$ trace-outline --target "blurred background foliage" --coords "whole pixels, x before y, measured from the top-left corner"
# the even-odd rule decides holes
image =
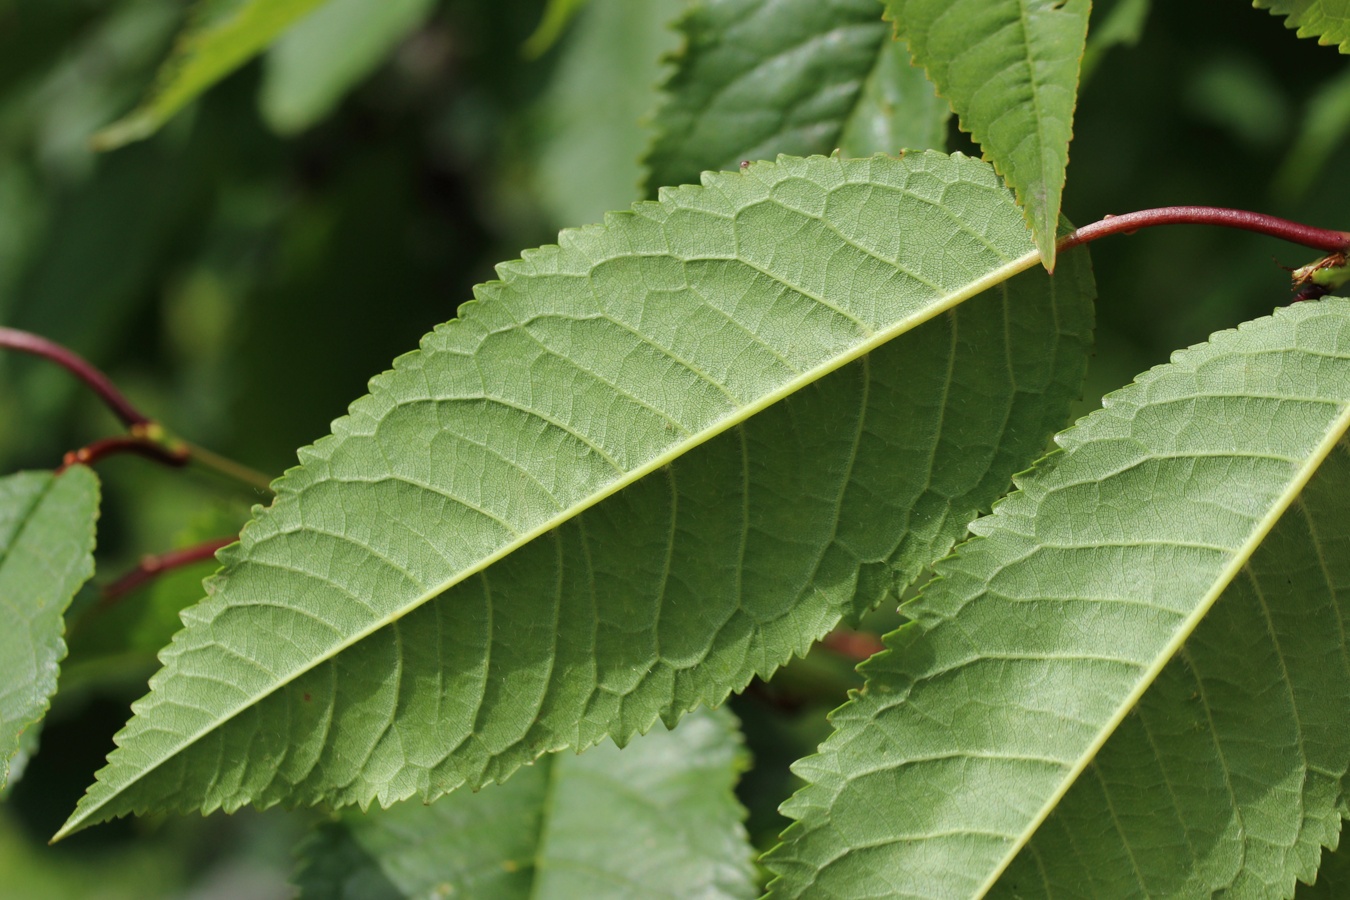
[[[637,199],[663,55],[680,46],[669,27],[683,0],[558,2],[545,17],[546,0],[333,0],[146,140],[105,154],[91,150],[91,136],[135,107],[185,19],[180,0],[0,0],[0,323],[38,332],[79,351],[112,375],[143,408],[182,435],[270,474],[280,474],[378,374],[494,274],[492,265]],[[1066,193],[1066,214],[1078,223],[1149,206],[1193,203],[1257,209],[1333,228],[1350,226],[1342,201],[1350,192],[1350,71],[1335,50],[1297,39],[1265,12],[1226,4],[1155,3],[1139,42],[1097,55],[1081,94]],[[303,813],[125,821],[44,846],[102,760],[185,604],[198,598],[202,566],[109,605],[92,589],[77,600],[60,691],[25,772],[0,804],[0,897],[287,897],[291,847],[310,821]],[[1098,348],[1082,410],[1173,351],[1287,302],[1286,267],[1308,263],[1308,254],[1259,237],[1207,229],[1166,229],[1093,245],[1100,295]],[[99,467],[104,486],[97,582],[105,583],[140,557],[238,530],[258,495],[120,457]],[[786,767],[825,735],[824,714],[854,681],[842,657],[814,655],[735,703],[757,763],[741,784],[753,838],[765,846],[783,824],[773,810],[794,786]],[[111,418],[61,371],[30,359],[0,355],[0,472],[54,466],[65,451],[117,430]],[[1096,3],[1093,23],[1124,27],[1145,6],[1135,0]],[[977,152],[953,126],[950,147]]]

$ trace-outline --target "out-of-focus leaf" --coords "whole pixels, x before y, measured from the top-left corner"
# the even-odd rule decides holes
[[[205,601],[192,609],[105,768],[64,831],[145,808],[232,809],[244,804],[383,803],[501,780],[545,752],[629,737],[723,698],[896,592],[951,546],[969,521],[1039,449],[1081,384],[1093,288],[1083,253],[1057,279],[1044,276],[1011,195],[983,162],[931,153],[857,160],[786,158],[677,189],[499,268],[502,277],[385,373],[277,485],[278,497],[245,528]],[[985,290],[975,306],[941,315]],[[927,321],[928,331],[888,343]]]
[[[174,50],[163,65],[147,98],[133,112],[99,132],[93,140],[99,149],[108,150],[149,136],[185,105],[263,50],[291,25],[327,0],[198,0],[187,25],[177,38]]]
[[[1272,14],[1286,17],[1286,28],[1297,29],[1298,37],[1315,38],[1322,45],[1336,45],[1342,53],[1350,52],[1350,0],[1254,0],[1253,6],[1269,10]]]
[[[914,622],[887,636],[888,651],[864,663],[867,687],[833,716],[836,734],[795,770],[811,783],[783,808],[796,821],[770,859],[776,896],[983,895],[1028,841],[1030,854],[998,889],[1008,896],[1135,894],[1146,896],[1284,896],[1317,865],[1318,845],[1336,839],[1350,754],[1350,679],[1344,623],[1350,610],[1350,526],[1342,505],[1350,482],[1350,300],[1293,306],[1173,356],[1058,438],[1064,449],[1041,462],[937,571],[938,576],[905,611]]]
[[[260,106],[267,121],[278,133],[291,134],[304,130],[326,116],[348,91],[378,67],[392,50],[430,15],[438,0],[327,0],[322,7],[291,28],[272,45],[266,57],[266,75],[260,95]]]
[[[1350,130],[1350,69],[1322,85],[1307,103],[1307,111],[1302,120],[1298,136],[1282,162],[1273,179],[1272,192],[1278,200],[1290,201],[1300,199],[1316,181],[1333,153],[1344,141]]]
[[[584,755],[554,754],[519,772],[509,782],[473,794],[462,792],[427,806],[408,802],[367,814],[350,814],[318,829],[303,845],[298,880],[304,900],[348,898],[489,897],[498,900],[564,897],[706,897],[757,897],[749,847],[742,824],[744,814],[732,790],[745,761],[735,720],[729,713],[701,711],[686,717],[674,731],[658,729],[620,749],[607,743]]]
[[[93,573],[94,530],[98,512],[98,481],[90,469],[76,465],[60,475],[44,472],[19,473],[0,479],[0,607],[5,623],[0,629],[0,787],[7,781],[11,758],[17,753],[23,732],[42,718],[56,689],[60,661],[65,655],[63,614],[78,589]]]
[[[588,0],[548,0],[543,17],[535,30],[522,45],[522,51],[525,56],[532,59],[540,57],[554,45],[563,31]]]
[[[969,132],[1017,196],[1048,270],[1054,270],[1057,230],[1079,80],[1079,63],[1084,52],[1090,0],[886,0],[888,15],[920,65],[955,109],[963,129]]]
[[[1244,142],[1256,148],[1273,148],[1287,141],[1287,124],[1290,117],[1290,105],[1273,73],[1257,60],[1239,56],[1222,55],[1207,60],[1199,66],[1193,77],[1184,89],[1184,100],[1197,121],[1207,121],[1229,133],[1234,140]]]
[[[659,102],[660,58],[678,46],[678,36],[669,24],[683,6],[683,0],[592,0],[580,13],[565,42],[552,79],[539,108],[541,138],[535,190],[555,226],[599,220],[607,211],[626,208],[641,197],[642,167],[639,160],[650,136],[650,114]]]
[[[847,157],[914,149],[943,149],[949,112],[921,71],[909,65],[903,47],[897,46],[877,0],[716,0],[692,5],[678,24],[687,42],[664,89],[669,98],[660,111],[657,134],[647,157],[649,195],[661,186],[694,182],[702,170],[734,168],[741,160],[771,158],[778,154],[829,153],[839,148]]]
[[[1085,82],[1100,63],[1109,49],[1118,46],[1134,46],[1141,39],[1151,6],[1151,0],[1115,0],[1111,2],[1102,2],[1093,5],[1093,19],[1088,34],[1081,69],[1081,80]]]

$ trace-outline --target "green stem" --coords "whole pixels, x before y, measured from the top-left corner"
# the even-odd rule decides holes
[[[187,449],[189,464],[208,470],[268,494],[272,493],[270,479],[265,474],[194,444],[182,442]]]

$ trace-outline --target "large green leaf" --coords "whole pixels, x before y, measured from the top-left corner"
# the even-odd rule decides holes
[[[1344,806],[1344,776],[1350,763],[1350,671],[1344,622],[1350,613],[1350,522],[1345,501],[1350,495],[1350,450],[1343,439],[1185,644],[1011,867],[995,894],[1022,898],[1058,896],[1064,885],[1098,885],[1098,891],[1172,897],[1291,897],[1295,878],[1309,882],[1317,872],[1322,846],[1337,843]]]
[[[674,732],[657,729],[621,751],[608,743],[583,756],[553,754],[517,774],[509,783],[473,795],[465,791],[428,806],[406,802],[384,811],[348,815],[319,829],[304,845],[299,880],[302,898],[352,898],[451,896],[509,898],[756,897],[751,849],[741,824],[744,813],[732,791],[745,762],[735,719],[726,712],[698,712],[685,719]]]
[[[877,0],[716,0],[691,5],[678,25],[687,43],[665,88],[669,99],[660,112],[659,127],[647,159],[649,193],[661,186],[693,182],[704,169],[734,168],[741,160],[771,158],[778,154],[828,153],[839,148],[847,157],[945,147],[948,110],[921,71],[910,65],[902,48],[893,41]]]
[[[1323,45],[1336,45],[1342,53],[1350,52],[1350,0],[1254,0],[1253,5],[1268,10],[1275,15],[1286,16],[1286,27],[1297,30],[1298,37],[1314,37]]]
[[[836,733],[796,770],[811,782],[784,809],[797,819],[772,857],[777,897],[834,891],[833,896],[978,896],[988,889],[1051,813],[1044,837],[1051,849],[1023,859],[1002,892],[1026,897],[1071,884],[1076,893],[1121,895],[1123,883],[1148,896],[1202,896],[1226,886],[1238,897],[1263,884],[1285,896],[1316,861],[1318,844],[1335,838],[1350,744],[1343,727],[1350,700],[1344,625],[1350,578],[1350,530],[1344,516],[1350,407],[1350,300],[1293,306],[1181,353],[1106,400],[1105,408],[1058,438],[1064,449],[1044,460],[938,570],[939,577],[906,611],[914,622],[887,636],[888,651],[865,664],[867,686],[834,716]]]
[[[349,90],[376,69],[392,50],[431,14],[437,0],[328,0],[323,6],[281,36],[268,52],[265,78],[260,95],[260,107],[269,124],[284,135],[299,132],[324,118]]]
[[[166,664],[63,834],[90,822],[142,809],[231,809],[245,803],[384,803],[499,780],[545,752],[627,738],[741,687],[913,580],[1040,449],[1080,387],[1090,320],[1091,277],[1082,253],[1054,280],[1043,277],[1014,201],[987,165],[962,157],[915,153],[902,159],[789,159],[707,177],[705,186],[678,188],[499,268],[502,277],[396,364],[277,485],[277,497],[220,556],[227,566],[161,658]],[[998,287],[954,314],[943,315],[974,294]],[[887,342],[927,321],[923,332]]]
[[[198,0],[188,24],[178,36],[174,50],[162,66],[155,85],[140,106],[128,115],[99,132],[94,139],[99,149],[111,149],[149,136],[190,101],[261,52],[287,28],[327,0]]]
[[[90,469],[77,465],[58,476],[48,472],[23,472],[0,479],[0,608],[4,614],[4,626],[0,628],[0,788],[8,779],[10,759],[19,751],[21,735],[43,716],[56,689],[60,661],[65,655],[63,614],[77,590],[93,573],[94,532],[98,509],[98,481]]]
[[[1049,270],[1055,265],[1055,243],[1078,85],[1080,61],[1084,53],[1090,0],[885,0],[888,14],[913,55],[957,112],[962,127],[970,133],[1016,193]]]

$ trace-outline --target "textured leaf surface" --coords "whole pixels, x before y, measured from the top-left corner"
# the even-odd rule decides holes
[[[961,157],[917,153],[900,160],[791,159],[707,178],[707,186],[673,189],[596,227],[562,233],[560,246],[529,252],[385,375],[277,485],[278,496],[220,556],[226,567],[161,659],[166,663],[68,827],[140,809],[231,809],[246,803],[382,803],[500,780],[545,752],[627,738],[737,689],[912,580],[1042,447],[1081,385],[1092,288],[1085,255],[1053,280],[1033,271],[1037,258],[1012,199],[987,165]],[[941,314],[986,286],[997,288],[951,316]],[[929,319],[923,332],[881,345]]]
[[[1059,896],[1071,884],[1078,892],[1091,885],[1098,896],[1293,897],[1296,878],[1308,882],[1317,874],[1322,846],[1337,843],[1345,804],[1344,777],[1350,762],[1350,672],[1345,621],[1350,618],[1350,521],[1345,512],[1350,492],[1350,453],[1344,439],[1239,573],[1213,609],[1010,868],[994,895],[1006,897]],[[1350,330],[1343,330],[1336,353],[1350,349]]]
[[[1018,197],[1048,268],[1053,269],[1058,221],[1090,5],[1089,0],[885,0],[888,13],[912,53],[957,112],[962,128],[970,133]]]
[[[0,787],[8,780],[10,759],[19,751],[22,733],[42,718],[56,689],[60,661],[65,655],[63,614],[77,590],[93,573],[94,528],[98,509],[98,481],[91,470],[77,465],[59,476],[44,472],[24,472],[0,479],[0,606],[5,624],[0,629]]]
[[[299,132],[324,118],[351,88],[371,74],[406,36],[431,14],[436,0],[327,0],[324,5],[282,35],[268,51],[266,73],[259,104],[269,124],[284,135]]]
[[[1297,31],[1298,36],[1316,38],[1321,45],[1336,45],[1342,53],[1350,52],[1350,0],[1254,0],[1253,6],[1269,10],[1273,14],[1287,17],[1286,26]]]
[[[1350,422],[1350,300],[1294,306],[1184,352],[1107,400],[1106,407],[1060,437],[1064,450],[1044,460],[994,512],[971,527],[977,535],[937,568],[941,577],[905,610],[914,622],[887,637],[889,652],[866,663],[867,687],[835,715],[836,733],[796,770],[811,783],[784,807],[797,821],[772,857],[778,896],[976,896],[985,891],[1072,785],[1089,799],[1090,815],[1061,820],[1045,878],[1082,896],[1100,896],[1113,828],[1168,830],[1166,847],[1147,840],[1116,850],[1110,874],[1164,879],[1216,874],[1236,885],[1292,883],[1334,828],[1346,762],[1344,600],[1350,548],[1342,509],[1347,426]],[[1103,753],[1102,769],[1083,769],[1179,649],[1180,660]],[[1092,796],[1098,777],[1116,780],[1113,799],[1138,788],[1156,802],[1114,808]],[[1313,594],[1294,604],[1313,609],[1331,637],[1311,634],[1296,610],[1277,607],[1303,587]],[[1223,844],[1199,869],[1177,870],[1187,852],[1204,853]],[[1072,883],[1054,865],[1072,868],[1084,853],[1091,859]],[[1156,726],[1161,744],[1145,749],[1136,746]],[[1194,631],[1222,592],[1214,620]]]
[[[429,806],[407,803],[365,815],[350,815],[319,829],[304,845],[299,881],[302,898],[407,898],[439,895],[528,900],[532,897],[758,897],[749,845],[741,823],[744,814],[732,791],[745,761],[735,720],[729,713],[700,711],[686,718],[673,732],[657,729],[622,750],[608,743],[585,755],[553,754],[518,773],[511,781],[476,794],[461,792]]]
[[[665,88],[669,99],[660,112],[660,127],[648,156],[648,191],[653,194],[660,186],[695,182],[702,170],[735,168],[740,161],[772,158],[780,153],[803,155],[841,150],[845,156],[864,156],[879,152],[944,148],[949,110],[920,70],[910,65],[903,47],[893,41],[877,0],[715,0],[691,5],[678,26],[687,43]]]
[[[111,149],[149,136],[188,103],[263,50],[287,28],[327,0],[198,0],[189,23],[178,36],[174,50],[164,64],[149,95],[136,110],[95,135],[95,143],[101,149]]]

